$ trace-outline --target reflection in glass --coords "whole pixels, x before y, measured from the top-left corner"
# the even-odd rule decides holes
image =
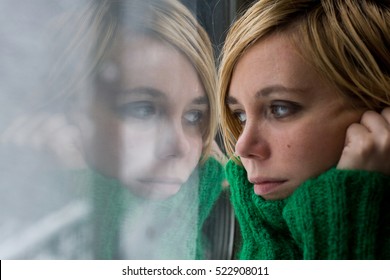
[[[10,121],[2,134],[1,153],[21,164],[24,171],[18,173],[8,159],[1,162],[8,174],[2,186],[12,186],[15,192],[14,202],[26,202],[23,207],[12,207],[18,209],[39,209],[26,230],[9,230],[22,234],[4,236],[5,242],[0,242],[2,258],[14,258],[75,259],[80,258],[117,259],[200,259],[226,256],[230,253],[215,253],[212,221],[221,212],[231,221],[229,209],[216,203],[226,197],[222,186],[224,178],[221,162],[222,156],[213,140],[216,133],[215,68],[211,46],[207,35],[187,9],[176,0],[123,1],[84,1],[74,5],[74,11],[67,15],[53,16],[53,20],[62,31],[55,40],[56,48],[51,49],[58,62],[52,65],[48,76],[38,88],[32,88],[29,100],[35,101],[16,120]],[[221,232],[231,231],[233,225],[223,225]],[[13,246],[23,239],[25,243],[16,251]],[[8,229],[13,228],[11,223],[1,225]],[[223,211],[212,212],[213,206]],[[228,252],[229,248],[217,249]]]

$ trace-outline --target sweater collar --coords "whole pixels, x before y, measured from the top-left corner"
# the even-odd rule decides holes
[[[232,195],[232,199],[236,212],[244,212],[244,215],[249,215],[249,220],[247,221],[255,226],[265,226],[273,228],[276,230],[287,229],[287,226],[282,214],[284,206],[286,205],[286,200],[277,200],[273,201],[264,199],[254,193],[253,184],[248,181],[246,171],[243,166],[230,159],[226,166],[226,176],[230,184]]]

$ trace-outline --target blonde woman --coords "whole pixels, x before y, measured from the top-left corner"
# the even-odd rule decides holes
[[[390,108],[390,35],[390,6],[387,1],[351,0],[340,1],[332,0],[313,1],[309,0],[259,0],[231,27],[227,37],[220,66],[219,96],[222,114],[222,128],[227,149],[232,159],[227,165],[227,177],[231,186],[232,200],[242,235],[242,244],[238,257],[244,259],[390,259],[390,214],[388,203],[390,196]]]
[[[96,258],[153,259],[182,259],[209,258],[211,253],[203,239],[202,226],[222,190],[223,170],[221,165],[211,154],[211,149],[216,132],[216,74],[211,44],[206,33],[187,9],[176,0],[102,1],[95,9],[91,21],[97,35],[91,62],[97,62],[93,70],[93,87],[89,99],[79,101],[76,106],[75,121],[80,128],[86,161],[97,173],[94,180],[96,251]]]
[[[224,171],[219,159],[220,154],[214,141],[217,125],[216,71],[211,43],[205,31],[183,4],[176,0],[104,0],[90,2],[70,15],[70,21],[64,20],[59,33],[59,41],[68,34],[70,38],[59,47],[63,54],[55,68],[47,106],[29,119],[30,129],[19,129],[26,140],[35,139],[45,143],[40,146],[65,163],[65,170],[56,181],[57,186],[62,183],[60,179],[65,177],[65,188],[91,191],[83,194],[83,198],[92,196],[92,218],[86,221],[92,224],[92,236],[87,240],[93,248],[93,259],[179,259],[216,258],[214,243],[203,234],[213,226],[205,228],[205,223],[222,191]],[[60,118],[57,114],[54,125],[51,117],[44,109],[53,111],[60,106],[66,111]],[[20,138],[9,132],[7,139]],[[71,69],[70,73],[63,74],[64,69]]]

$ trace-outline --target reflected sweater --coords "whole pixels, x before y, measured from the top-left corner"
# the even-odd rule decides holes
[[[193,172],[188,181],[183,185],[178,193],[168,199],[160,201],[143,199],[135,196],[116,179],[105,177],[95,171],[90,170],[90,175],[82,172],[77,176],[79,185],[84,179],[84,184],[89,184],[91,188],[93,211],[92,215],[94,258],[101,259],[200,259],[207,258],[207,242],[202,233],[202,227],[222,191],[222,183],[225,174],[223,168],[219,162],[213,158],[209,158],[206,163]]]
[[[308,180],[301,185],[289,198],[277,201],[267,201],[256,195],[253,190],[253,185],[248,181],[245,169],[230,160],[226,167],[227,178],[231,186],[231,198],[240,227],[242,238],[241,248],[237,257],[241,259],[390,259],[390,177],[375,172],[338,170],[333,168],[316,178]]]

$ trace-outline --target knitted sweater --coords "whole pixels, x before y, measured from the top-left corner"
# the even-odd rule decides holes
[[[230,160],[226,167],[227,178],[231,186],[231,198],[240,227],[242,238],[241,250],[238,254],[238,258],[243,259],[390,259],[390,177],[375,172],[338,170],[334,168],[329,170],[318,177],[305,182],[287,199],[276,201],[268,201],[256,195],[253,190],[253,185],[248,181],[245,169]]]
[[[84,173],[77,176],[79,182],[89,177],[89,183],[92,187],[93,215],[92,219],[94,231],[93,245],[96,259],[201,259],[207,256],[207,243],[202,234],[202,227],[222,189],[221,185],[224,178],[223,168],[217,160],[209,158],[205,164],[196,169],[177,194],[165,200],[160,201],[144,199],[133,195],[127,188],[123,186],[115,179],[105,177],[94,171],[88,176]]]

